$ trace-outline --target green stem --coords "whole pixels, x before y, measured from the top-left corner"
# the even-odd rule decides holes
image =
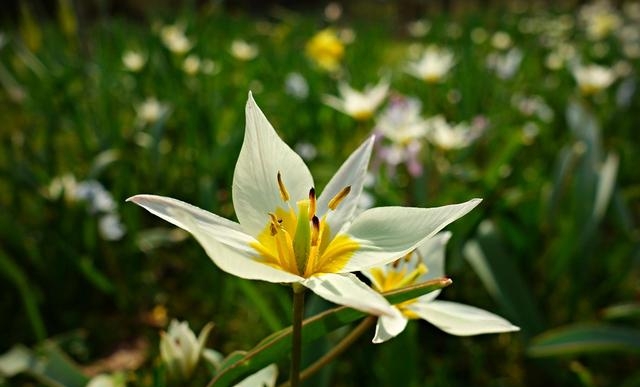
[[[348,348],[365,332],[376,322],[377,316],[368,316],[335,346],[328,352],[300,373],[300,381],[304,381],[324,367],[344,352]],[[294,387],[293,380],[280,385],[277,387]]]
[[[304,312],[304,294],[305,288],[301,285],[297,284],[293,284],[293,316],[292,337],[291,362],[290,383],[291,387],[298,387],[300,383],[301,354],[302,348],[302,340],[301,336],[302,330],[302,324]]]

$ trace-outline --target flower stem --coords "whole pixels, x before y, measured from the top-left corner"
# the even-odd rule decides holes
[[[304,292],[305,290],[304,286],[297,284],[293,284],[293,316],[292,339],[291,362],[290,383],[291,387],[298,387],[300,383],[301,354],[302,348],[302,339],[301,341],[302,324],[304,312]]]
[[[348,348],[365,332],[374,324],[377,318],[376,316],[368,316],[335,346],[328,352],[300,373],[300,381],[304,381],[328,364],[341,354]],[[293,379],[278,386],[279,387],[294,387]]]

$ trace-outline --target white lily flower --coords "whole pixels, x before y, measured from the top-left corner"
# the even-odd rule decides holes
[[[151,124],[157,122],[161,118],[167,113],[169,109],[168,105],[159,101],[154,97],[148,97],[145,101],[141,103],[136,107],[137,115],[137,119],[144,124]]]
[[[523,52],[515,46],[505,53],[496,52],[489,54],[486,61],[487,67],[495,72],[498,77],[504,80],[512,78],[517,72],[523,59]]]
[[[233,387],[274,387],[276,384],[278,374],[278,370],[276,364],[272,364],[268,366],[244,379],[239,383]]]
[[[609,87],[615,80],[615,74],[612,69],[602,66],[593,64],[581,66],[583,65],[576,66],[573,70],[573,75],[582,94],[587,95],[591,95],[599,92]]]
[[[166,47],[171,51],[176,54],[180,55],[184,54],[190,50],[193,46],[193,44],[185,34],[185,27],[179,24],[174,25],[168,25],[161,28],[160,32],[161,38]]]
[[[429,83],[433,83],[440,82],[455,64],[454,56],[452,52],[446,49],[442,49],[432,46],[425,50],[422,56],[418,61],[409,63],[406,69],[406,72]]]
[[[197,338],[186,321],[180,322],[176,320],[172,320],[167,331],[161,333],[160,348],[160,354],[163,361],[167,366],[168,371],[171,376],[182,380],[186,380],[190,377],[202,355],[207,338],[213,326],[210,322],[204,326]]]
[[[390,103],[377,119],[375,130],[393,142],[399,144],[406,144],[414,140],[423,138],[426,135],[428,128],[427,122],[421,116],[421,103],[418,99],[414,98],[398,96],[390,99]]]
[[[147,59],[145,55],[137,51],[129,50],[124,53],[122,57],[123,64],[127,70],[134,72],[138,72],[143,68],[146,63]]]
[[[249,43],[241,39],[237,39],[232,41],[230,48],[230,52],[235,58],[240,60],[247,61],[254,59],[259,54],[259,49],[257,45]]]
[[[469,146],[479,135],[479,133],[466,123],[460,123],[456,125],[452,125],[445,120],[443,116],[437,115],[427,120],[429,126],[429,130],[427,134],[427,139],[436,146],[444,150],[460,149]]]
[[[357,120],[362,121],[369,119],[387,96],[389,89],[389,83],[387,79],[382,79],[376,86],[372,87],[367,85],[362,92],[357,91],[344,82],[339,82],[338,89],[340,94],[340,98],[330,95],[325,95],[323,99],[324,103],[348,115]]]
[[[238,223],[218,216],[175,199],[151,195],[138,195],[128,199],[156,215],[193,234],[215,264],[223,270],[238,277],[278,283],[298,283],[310,289],[322,298],[375,315],[397,313],[380,294],[374,291],[351,273],[390,262],[414,249],[418,244],[434,235],[448,224],[466,214],[479,203],[481,199],[474,199],[465,203],[433,208],[384,207],[370,209],[355,215],[375,138],[368,139],[348,158],[329,182],[317,200],[313,179],[302,158],[283,142],[249,94],[246,110],[246,127],[244,139],[233,177],[232,197]]]
[[[410,319],[424,319],[449,334],[460,336],[516,331],[520,329],[503,318],[487,311],[468,305],[447,301],[439,301],[434,299],[441,293],[440,289],[418,298],[404,302],[395,306],[401,313],[394,316],[379,316],[373,343],[381,343],[394,337],[403,331]],[[363,272],[372,282],[372,287],[380,292],[384,292],[397,289],[444,276],[444,269],[445,247],[451,235],[451,232],[443,232],[427,240],[414,251],[392,263],[384,266],[374,268]]]

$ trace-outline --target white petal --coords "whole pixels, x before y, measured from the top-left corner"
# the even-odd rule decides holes
[[[377,323],[374,337],[372,341],[374,343],[381,343],[386,341],[396,336],[404,330],[409,320],[403,316],[401,312],[398,311],[397,315],[393,316],[379,316]]]
[[[446,231],[437,234],[431,238],[428,239],[417,247],[416,251],[419,255],[424,263],[427,267],[428,271],[415,281],[419,283],[445,276],[444,266],[445,262],[445,251],[446,245],[451,236],[451,232]],[[439,289],[421,297],[429,300],[433,300],[440,294],[441,290]]]
[[[464,203],[433,208],[384,207],[369,209],[357,216],[354,220],[343,232],[360,244],[358,249],[340,272],[353,272],[385,264],[399,258],[415,248],[424,241],[433,236],[450,223],[463,216],[480,203],[481,199],[473,199]]]
[[[275,386],[277,378],[278,372],[277,366],[274,363],[268,366],[244,379],[239,383],[234,386],[237,387],[271,387]]]
[[[257,279],[272,282],[297,282],[301,277],[279,270],[259,262],[254,259],[259,254],[249,245],[255,242],[254,238],[242,232],[238,224],[178,200],[165,197],[150,195],[138,195],[128,199],[169,222],[191,233],[203,247],[208,255],[220,269],[236,276],[247,279]]]
[[[351,220],[358,205],[364,182],[375,138],[372,136],[366,141],[355,151],[348,158],[334,175],[322,192],[318,200],[317,209],[317,213],[320,218],[327,213],[326,221],[330,227],[331,237],[337,234],[345,223]],[[335,211],[328,209],[328,204],[330,200],[347,186],[351,186],[351,190],[345,199],[340,203]]]
[[[298,276],[262,263],[254,259],[259,254],[249,245],[256,242],[253,238],[241,232],[235,232],[232,230],[218,230],[220,235],[214,235],[208,230],[197,227],[184,212],[180,213],[177,211],[176,217],[189,226],[189,230],[203,247],[208,255],[220,269],[241,278],[261,280],[269,282],[280,283],[284,283],[299,282],[303,278]]]
[[[344,305],[374,315],[387,315],[392,316],[396,314],[396,310],[383,296],[376,292],[352,274],[320,274],[306,279],[301,283],[305,286],[321,297],[337,304]]]
[[[423,319],[431,323],[446,332],[453,335],[462,336],[517,331],[520,329],[501,317],[479,308],[453,302],[436,300],[431,302],[417,302],[408,307]]]
[[[240,231],[240,225],[234,222],[192,205],[172,198],[154,195],[141,194],[128,198],[127,200],[139,205],[146,209],[150,212],[175,225],[188,231],[184,224],[168,213],[173,209],[178,209],[189,214],[196,223],[201,227],[206,228],[210,226],[215,227],[222,226],[233,230]]]
[[[308,197],[309,191],[313,186],[313,180],[309,171],[300,156],[281,140],[253,99],[250,92],[246,107],[246,129],[243,143],[234,173],[232,193],[235,212],[243,230],[250,235],[258,235],[268,223],[269,218],[268,213],[274,212],[277,207],[287,208],[286,202],[282,201],[276,175],[281,172],[283,181],[289,193],[291,205],[295,208],[297,201]]]

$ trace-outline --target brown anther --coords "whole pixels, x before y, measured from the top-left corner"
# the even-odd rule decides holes
[[[286,202],[289,201],[289,194],[282,180],[282,177],[280,171],[278,171],[277,176],[277,180],[279,188],[280,193],[282,200]]]
[[[313,218],[315,216],[316,210],[316,199],[315,188],[312,187],[309,192],[309,218]]]
[[[328,206],[331,210],[335,210],[339,204],[343,201],[350,192],[352,186],[348,186],[344,188],[329,201]]]
[[[318,217],[314,215],[311,219],[312,220],[311,241],[311,246],[317,246],[318,242],[320,227],[320,223]]]
[[[281,220],[278,220],[275,214],[271,213],[269,213],[270,221],[270,230],[271,236],[275,236],[277,234],[278,230],[279,222],[281,222]]]

